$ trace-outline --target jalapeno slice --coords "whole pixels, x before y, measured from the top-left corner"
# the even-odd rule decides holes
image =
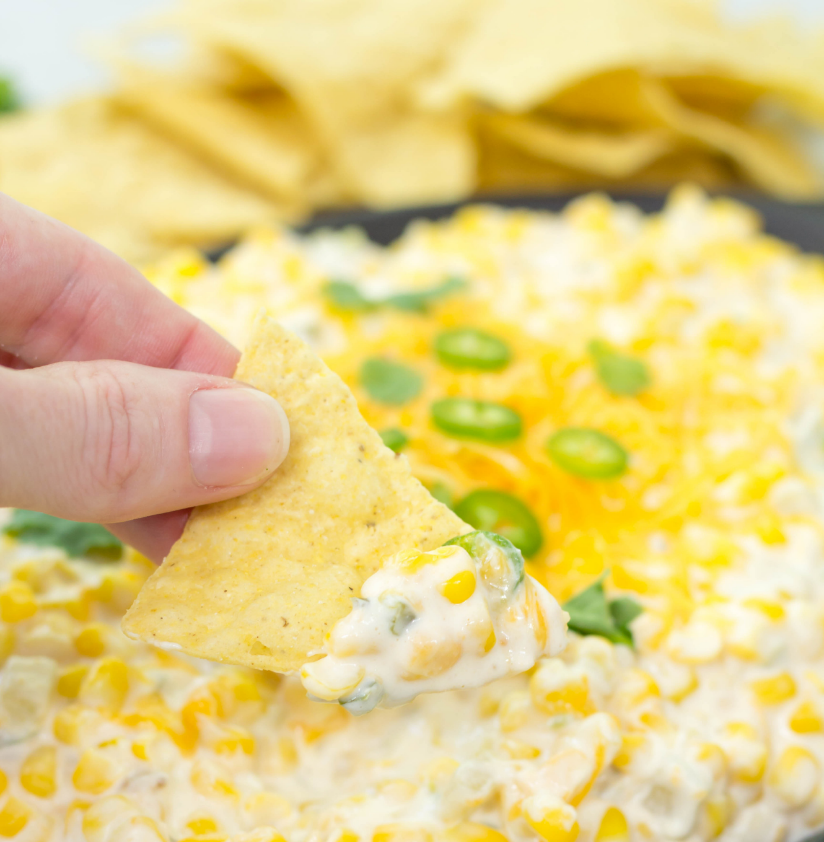
[[[499,595],[500,606],[519,588],[525,579],[524,560],[521,551],[506,538],[494,532],[479,530],[450,539],[445,545],[457,545],[466,550],[476,563],[486,585]]]
[[[458,328],[442,332],[435,340],[435,351],[441,363],[454,368],[464,368],[490,371],[503,369],[510,360],[510,350],[507,344],[492,334],[472,328]]]
[[[546,445],[547,452],[556,464],[566,471],[576,476],[592,479],[611,479],[619,477],[626,471],[628,462],[628,453],[615,439],[596,429],[570,427],[561,429],[552,435]]]
[[[534,555],[541,547],[543,538],[540,526],[530,509],[518,498],[505,492],[489,489],[480,489],[470,493],[455,506],[455,512],[461,519],[480,530],[492,532],[505,537],[527,557]]]
[[[520,415],[508,407],[497,403],[457,397],[438,400],[432,406],[432,420],[435,426],[444,432],[456,437],[475,439],[490,442],[501,442],[514,440],[520,436],[522,429],[522,421]]]

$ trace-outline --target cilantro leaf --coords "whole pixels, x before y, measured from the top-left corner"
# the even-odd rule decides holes
[[[567,601],[563,606],[570,616],[568,626],[570,630],[582,635],[596,635],[601,636],[612,642],[633,646],[634,640],[629,626],[630,622],[642,612],[642,607],[630,597],[622,597],[608,601],[603,587],[604,573],[596,582]]]
[[[15,87],[10,79],[4,77],[0,77],[0,114],[13,112],[21,109],[21,103]]]
[[[380,403],[391,405],[402,405],[412,400],[419,394],[423,387],[423,377],[416,371],[410,367],[381,358],[369,358],[362,364],[360,375],[361,383],[371,398]]]
[[[389,307],[408,312],[426,313],[430,303],[463,288],[467,284],[459,278],[451,277],[440,284],[426,289],[394,294],[382,298],[378,297],[370,298],[363,294],[356,285],[348,281],[334,280],[327,282],[322,289],[330,305],[336,309],[347,312],[363,312],[382,307]]]
[[[11,519],[1,530],[21,542],[41,546],[50,546],[62,548],[70,558],[91,555],[114,559],[120,558],[123,551],[123,544],[103,527],[99,525],[65,520],[37,512],[27,510],[15,509]]]
[[[618,352],[607,343],[600,340],[592,340],[588,346],[588,351],[594,363],[599,380],[612,394],[633,397],[644,391],[649,387],[651,380],[649,369],[643,361],[635,357]]]
[[[344,281],[334,280],[329,282],[324,286],[323,291],[332,306],[340,310],[352,312],[360,312],[376,308],[377,303],[365,297],[354,284]]]
[[[379,432],[385,446],[397,453],[410,442],[408,436],[401,430],[397,428],[389,428]]]

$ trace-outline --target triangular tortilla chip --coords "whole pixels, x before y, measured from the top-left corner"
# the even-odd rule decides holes
[[[471,530],[449,509],[435,500],[411,473],[406,457],[390,452],[360,414],[350,390],[302,341],[265,317],[259,321],[250,344],[239,365],[236,377],[277,398],[292,425],[289,457],[264,486],[241,497],[200,508],[193,513],[182,536],[160,568],[149,578],[122,623],[127,635],[153,643],[172,644],[190,655],[282,672],[297,669],[320,650],[325,633],[351,609],[351,597],[359,595],[361,585],[390,555],[410,546],[430,551],[454,536]]]

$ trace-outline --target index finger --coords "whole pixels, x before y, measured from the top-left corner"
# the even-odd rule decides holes
[[[62,361],[113,359],[153,366],[229,376],[234,373],[240,353],[220,335],[158,291],[134,267],[85,236],[63,224],[0,194],[0,348],[31,367]]]

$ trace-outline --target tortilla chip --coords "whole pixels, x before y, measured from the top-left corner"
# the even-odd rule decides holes
[[[300,340],[266,317],[261,317],[235,376],[277,398],[290,420],[292,441],[288,458],[265,485],[243,497],[199,508],[193,513],[182,536],[160,568],[149,578],[122,623],[126,634],[149,642],[172,644],[194,656],[282,672],[297,669],[319,651],[325,635],[348,611],[363,582],[392,554],[408,546],[429,550],[470,529],[449,509],[435,500],[412,475],[406,458],[387,449],[376,432],[365,423],[347,386]]]
[[[548,159],[569,167],[611,178],[617,178],[629,176],[671,151],[676,146],[674,137],[665,129],[619,133],[569,128],[547,117],[523,116],[497,113],[485,116],[482,121],[490,131],[531,155]]]
[[[136,262],[152,259],[172,245],[194,242],[204,245],[226,243],[256,224],[288,218],[290,208],[269,201],[226,180],[203,163],[172,144],[104,98],[89,98],[55,109],[27,112],[0,119],[0,190],[80,230],[127,259]]]
[[[179,80],[175,75],[144,68],[121,65],[122,86],[115,97],[131,111],[174,140],[181,143],[231,177],[238,180],[252,190],[264,192],[276,199],[299,200],[304,187],[320,163],[320,150],[294,103],[283,93],[261,95],[248,101],[206,86]]]

